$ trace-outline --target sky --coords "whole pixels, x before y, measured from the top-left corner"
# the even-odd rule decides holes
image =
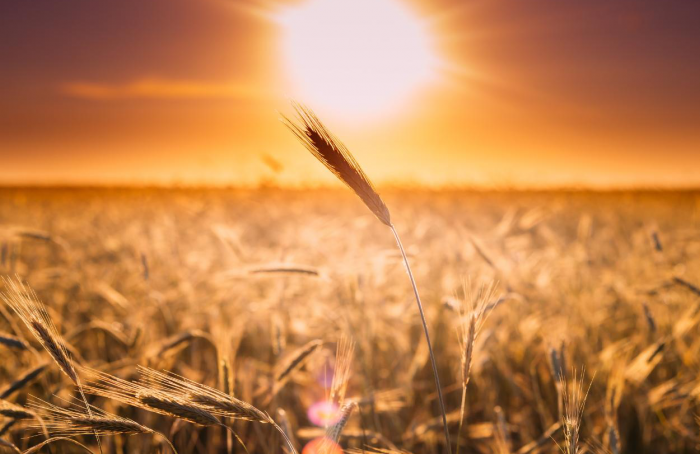
[[[700,2],[692,0],[289,0],[49,0],[1,1],[0,8],[0,184],[314,185],[332,182],[332,177],[291,135],[278,118],[293,114],[290,99],[307,103],[352,152],[376,184],[501,187],[667,187],[700,186]]]

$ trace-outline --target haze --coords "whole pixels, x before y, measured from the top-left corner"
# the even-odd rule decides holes
[[[396,78],[409,87],[382,105],[362,104],[362,110],[343,106],[344,93],[310,93],[290,64],[285,31],[279,12],[303,8],[307,2],[180,0],[62,1],[38,0],[0,3],[0,160],[0,184],[156,184],[253,185],[264,183],[292,186],[326,184],[332,179],[278,122],[279,111],[289,112],[289,98],[307,102],[352,151],[375,182],[437,186],[536,187],[567,186],[612,187],[646,186],[661,187],[693,186],[700,184],[700,27],[700,2],[686,1],[629,0],[564,2],[556,0],[502,1],[470,0],[394,1],[425,28],[432,56],[430,77]],[[377,76],[362,78],[366,93],[385,93],[386,73],[379,64],[361,70]],[[317,63],[307,54],[301,68]],[[406,60],[406,68],[426,69]],[[387,38],[393,29],[390,20],[386,28]]]

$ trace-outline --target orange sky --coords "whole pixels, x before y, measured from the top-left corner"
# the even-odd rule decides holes
[[[0,3],[0,184],[107,183],[255,184],[264,180],[293,185],[332,181],[330,177],[278,122],[278,111],[290,113],[288,98],[305,100],[346,144],[375,182],[441,185],[534,186],[667,186],[700,184],[700,47],[700,2],[685,0],[572,0],[392,0],[423,25],[436,60],[433,77],[381,111],[350,112],[341,105],[328,106],[301,90],[285,53],[286,31],[277,18],[284,8],[303,8],[305,1],[241,0],[67,0]],[[370,81],[385,74],[369,66]],[[391,23],[386,24],[387,39],[393,36]],[[330,57],[322,53],[315,65]]]

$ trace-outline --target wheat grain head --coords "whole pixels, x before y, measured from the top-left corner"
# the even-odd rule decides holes
[[[310,108],[298,103],[292,103],[297,115],[297,123],[282,115],[283,122],[296,136],[309,151],[339,179],[352,190],[384,225],[391,226],[391,222],[389,210],[369,179],[353,156],[344,144],[328,130]]]

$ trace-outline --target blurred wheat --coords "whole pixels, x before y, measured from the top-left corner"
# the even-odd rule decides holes
[[[406,294],[404,259],[374,212],[352,203],[356,195],[340,190],[137,190],[15,189],[0,189],[0,260],[0,293],[22,304],[15,313],[12,300],[0,303],[0,452],[97,452],[96,431],[105,453],[171,452],[211,454],[291,452],[321,446],[355,452],[434,454],[447,452],[428,350],[416,305]],[[563,452],[669,454],[696,452],[700,441],[698,360],[700,351],[700,196],[696,193],[529,193],[384,190],[381,197],[392,210],[391,222],[407,219],[405,236],[430,328],[453,447],[465,453],[553,454]],[[489,293],[495,281],[500,293]]]

